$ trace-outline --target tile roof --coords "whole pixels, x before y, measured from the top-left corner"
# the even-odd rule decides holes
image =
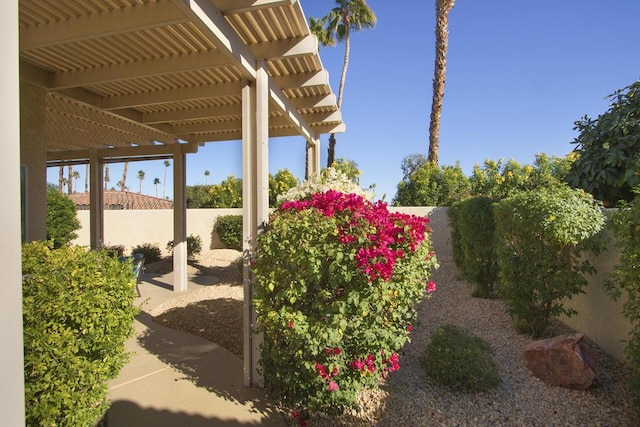
[[[125,209],[129,210],[133,209],[137,210],[150,209],[173,209],[173,201],[146,195],[138,193],[134,193],[126,191],[104,191],[103,195],[104,199],[104,209],[119,210]],[[68,196],[75,204],[78,210],[89,210],[90,192],[83,193],[74,193]]]

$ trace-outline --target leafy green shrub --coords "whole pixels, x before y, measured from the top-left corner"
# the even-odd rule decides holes
[[[497,161],[488,159],[484,161],[482,166],[476,164],[470,178],[469,178],[473,195],[483,195],[490,198],[501,199],[515,194],[519,192],[564,185],[571,166],[575,159],[575,155],[571,154],[563,157],[549,156],[543,153],[537,153],[534,165],[522,165],[511,158],[506,162],[502,159]]]
[[[187,258],[192,259],[197,255],[201,253],[202,249],[202,240],[200,236],[191,234],[187,237],[186,241],[187,245]],[[173,254],[174,243],[173,239],[167,243],[166,250]]]
[[[397,193],[393,201],[395,206],[451,206],[454,202],[468,197],[470,193],[470,184],[460,165],[450,166],[439,166],[418,157],[410,161],[405,159],[402,168],[404,172],[403,180],[397,185]]]
[[[112,245],[110,246],[104,246],[103,249],[115,257],[123,257],[125,248],[124,245]]]
[[[258,317],[258,329],[264,333],[264,345],[260,363],[268,386],[279,392],[285,403],[296,406],[300,412],[340,413],[345,407],[356,405],[356,397],[363,386],[376,387],[387,374],[399,368],[398,352],[408,338],[417,314],[412,306],[436,288],[432,281],[427,284],[431,269],[437,266],[429,237],[428,219],[396,213],[389,213],[384,202],[372,203],[357,195],[330,190],[312,195],[307,199],[285,202],[271,216],[267,230],[258,237],[256,259],[253,269],[256,279],[254,301]]]
[[[76,206],[70,199],[56,189],[47,188],[47,218],[46,222],[47,228],[47,239],[52,240],[55,248],[61,247],[78,237],[75,231],[80,229],[81,225],[76,215]]]
[[[214,230],[223,244],[228,248],[239,250],[242,251],[243,225],[243,217],[240,215],[227,215],[218,217],[214,225]]]
[[[125,340],[133,334],[133,320],[138,311],[133,305],[135,298],[135,281],[131,264],[119,261],[106,251],[88,251],[80,247],[66,247],[52,250],[44,243],[28,243],[22,248],[23,300],[26,424],[34,426],[92,426],[99,420],[107,407],[107,381],[115,377],[128,358],[124,346]]]
[[[509,314],[514,318],[517,330],[535,336],[541,336],[548,326],[552,317],[562,314],[569,316],[576,313],[562,305],[564,299],[583,292],[586,281],[583,274],[595,271],[588,261],[581,260],[581,252],[592,247],[592,239],[602,228],[604,220],[599,204],[587,193],[565,187],[559,187],[520,193],[501,201],[494,206],[496,226],[496,243],[501,283],[501,293],[506,300]]]
[[[632,189],[640,184],[640,113],[640,80],[608,96],[612,100],[609,110],[594,119],[585,116],[574,124],[579,134],[574,141],[577,158],[571,169],[568,181],[572,186],[583,189],[604,202],[605,206],[613,206],[620,201],[631,201],[634,196]]]
[[[426,374],[440,384],[449,387],[453,390],[468,393],[484,391],[498,386],[501,381],[493,355],[493,349],[482,339],[453,324],[443,324],[436,329],[431,336],[423,357],[423,364]]]
[[[633,383],[636,399],[636,404],[640,411],[640,186],[635,189],[636,196],[633,201],[613,214],[609,223],[615,235],[620,256],[620,262],[615,268],[612,284],[614,285],[614,297],[619,297],[623,291],[628,296],[623,308],[624,316],[632,323],[632,332],[625,351],[631,366],[635,368],[636,374]]]
[[[455,232],[452,232],[452,238],[454,251],[458,252],[453,258],[465,279],[476,285],[473,296],[488,298],[494,297],[494,286],[498,278],[498,265],[495,251],[494,236],[495,226],[492,206],[495,200],[482,196],[477,196],[454,204],[453,212],[449,210],[450,225]]]
[[[156,262],[162,259],[161,251],[158,244],[154,244],[148,243],[144,243],[144,244],[133,247],[131,251],[131,255],[138,253],[142,254],[145,258],[145,263],[151,263]]]
[[[459,231],[459,227],[456,226],[460,220],[461,206],[459,202],[455,202],[447,211],[449,222],[451,239],[452,253],[455,265],[460,269],[464,262],[464,254],[462,248],[462,239]]]

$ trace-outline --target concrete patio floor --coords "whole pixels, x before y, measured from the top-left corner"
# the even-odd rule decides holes
[[[107,414],[107,427],[136,426],[247,426],[251,425],[272,426],[282,426],[286,425],[275,405],[263,389],[245,387],[243,383],[243,364],[241,359],[227,350],[205,339],[155,324],[147,311],[181,294],[172,291],[171,273],[164,275],[144,274],[140,285],[142,296],[136,300],[137,305],[145,301],[142,312],[135,321],[135,335],[127,341],[126,348],[131,354],[130,360],[123,368],[117,378],[109,383],[111,406]],[[189,278],[187,293],[191,292],[213,282],[202,276]]]

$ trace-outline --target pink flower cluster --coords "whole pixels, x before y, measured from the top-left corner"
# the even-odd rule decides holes
[[[372,373],[375,372],[376,369],[374,361],[374,356],[371,354],[369,354],[366,359],[356,359],[350,362],[349,366],[354,369],[362,371],[366,370]]]
[[[358,231],[366,230],[366,241],[357,251],[355,258],[358,268],[362,270],[372,282],[379,278],[386,281],[391,278],[396,261],[404,257],[406,249],[414,252],[431,229],[427,226],[429,219],[410,215],[388,212],[386,204],[380,201],[373,203],[355,194],[345,194],[332,190],[313,194],[309,200],[299,200],[286,202],[281,205],[281,210],[294,210],[298,211],[311,208],[315,208],[327,217],[336,218],[342,221],[339,225],[339,241],[346,245],[357,242],[359,237]],[[344,213],[351,213],[345,217]]]
[[[331,392],[339,390],[339,385],[331,378],[338,375],[339,371],[337,367],[334,367],[331,373],[328,372],[326,367],[320,363],[316,363],[315,367],[320,377],[321,377],[325,380],[328,380],[328,391]]]
[[[324,365],[320,363],[316,363],[315,366],[317,372],[319,376],[325,380],[328,380],[328,391],[331,392],[339,390],[339,385],[331,378],[338,375],[339,371],[335,366],[330,374],[327,369]],[[337,348],[333,348],[325,347],[324,352],[329,356],[336,356],[341,353],[341,349],[336,347]]]
[[[390,373],[395,371],[399,369],[400,367],[399,362],[399,358],[398,354],[394,353],[388,358],[390,359],[383,358],[383,364],[387,365],[388,364],[391,366],[385,367],[385,371],[389,372]]]

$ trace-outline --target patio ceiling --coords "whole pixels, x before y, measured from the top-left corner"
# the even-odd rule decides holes
[[[255,81],[257,65],[264,61],[269,77],[269,133],[271,137],[301,135],[308,140],[317,139],[319,134],[344,131],[344,126],[318,52],[317,40],[311,34],[300,4],[293,0],[19,0],[21,78],[46,89],[47,147],[50,159],[56,158],[56,152],[119,147],[153,146],[189,142],[195,143],[242,139],[242,90],[244,83]]]

